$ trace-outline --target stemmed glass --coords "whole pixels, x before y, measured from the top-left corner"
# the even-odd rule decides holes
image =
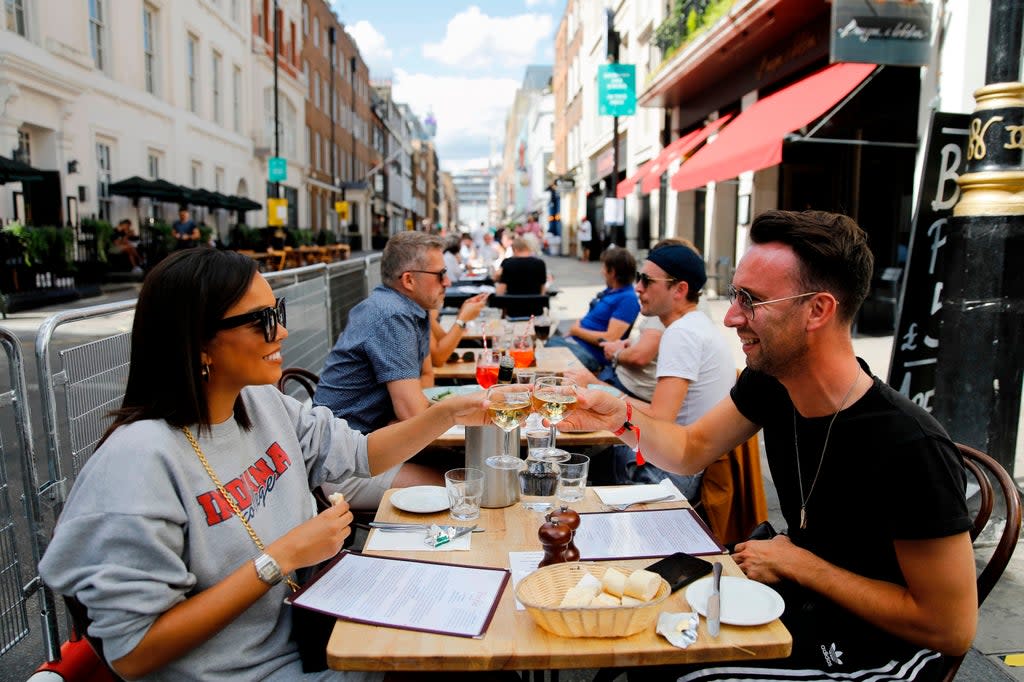
[[[577,385],[573,380],[565,377],[543,376],[536,379],[532,399],[534,410],[549,420],[551,436],[549,453],[555,449],[557,430],[557,424],[562,421],[567,414],[576,407],[577,397]],[[546,459],[544,452],[538,452],[535,456],[539,459]]]
[[[494,424],[504,431],[503,455],[486,458],[486,463],[490,466],[501,469],[518,469],[521,463],[519,456],[511,454],[511,431],[524,425],[531,411],[531,399],[528,386],[519,384],[502,384],[489,387],[487,394],[489,417]]]
[[[533,325],[534,332],[538,341],[542,343],[547,341],[550,335],[552,320],[546,313],[533,319]]]

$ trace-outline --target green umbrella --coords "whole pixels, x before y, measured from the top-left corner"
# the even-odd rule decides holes
[[[238,196],[234,196],[238,210],[244,212],[252,210],[262,210],[263,205],[245,197]]]
[[[39,171],[25,163],[0,156],[0,184],[4,184],[10,182],[30,182],[44,179]]]

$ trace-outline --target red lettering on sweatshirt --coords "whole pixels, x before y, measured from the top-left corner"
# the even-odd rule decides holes
[[[224,496],[217,490],[213,490],[197,496],[197,500],[206,514],[206,519],[209,526],[213,526],[233,516],[233,512]]]
[[[276,441],[267,449],[266,453],[271,459],[275,467],[278,476],[282,475],[291,465],[291,458]]]
[[[266,456],[258,459],[237,477],[226,483],[224,487],[234,499],[240,510],[250,510],[244,515],[250,519],[256,510],[249,507],[265,505],[266,497],[282,474],[291,467],[291,458],[278,443],[274,442],[266,451]],[[214,489],[198,495],[196,499],[204,512],[209,526],[213,526],[235,516],[228,500],[218,490]]]

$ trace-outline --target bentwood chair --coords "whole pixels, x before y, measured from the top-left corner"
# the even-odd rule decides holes
[[[980,607],[1001,576],[1009,562],[1020,536],[1022,519],[1020,495],[1012,478],[995,459],[969,446],[957,443],[957,447],[962,455],[964,466],[979,485],[979,509],[975,516],[970,534],[972,542],[976,541],[989,523],[995,503],[997,487],[1005,510],[1005,523],[995,547],[977,578],[978,603]],[[946,660],[944,682],[952,682],[965,656],[948,656]]]

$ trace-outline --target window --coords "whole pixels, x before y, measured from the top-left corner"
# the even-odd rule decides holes
[[[309,9],[307,3],[303,2],[301,9],[301,15],[303,37],[309,34]]]
[[[6,24],[7,30],[14,32],[23,37],[27,37],[25,19],[24,0],[5,0],[5,4]]]
[[[321,136],[319,132],[315,132],[314,154],[312,164],[314,168],[319,169],[321,166]]]
[[[230,7],[230,15],[233,22],[238,22],[240,17],[239,12],[239,0],[231,0]]]
[[[241,123],[242,79],[241,67],[234,66],[232,76],[232,113],[233,129],[237,132],[241,132],[242,127]]]
[[[198,39],[190,33],[187,38],[186,53],[187,100],[187,109],[193,113],[198,113],[197,69]]]
[[[89,29],[91,53],[97,69],[104,71],[106,67],[106,59],[104,39],[106,26],[105,21],[104,0],[89,0]]]
[[[320,22],[318,17],[314,17],[313,22],[313,39],[314,47],[319,48],[320,44]]]
[[[222,101],[221,92],[222,88],[221,84],[222,58],[221,54],[216,51],[212,51],[212,86],[213,108],[213,119],[217,124],[222,124]]]
[[[313,79],[313,101],[317,109],[321,109],[321,78],[319,72],[315,71]]]
[[[191,165],[191,188],[200,188],[202,183],[202,164],[197,161],[193,161]]]
[[[31,165],[31,138],[29,132],[25,130],[18,130],[18,145],[15,151],[15,160],[26,164]]]
[[[145,90],[153,95],[157,94],[156,70],[155,21],[156,17],[156,10],[149,5],[144,5],[142,17],[143,23],[143,49]]]
[[[109,191],[109,186],[112,181],[111,150],[110,145],[104,142],[96,142],[96,148],[98,173],[97,174],[97,193],[98,215],[99,219],[109,221],[111,216],[111,201]]]
[[[214,189],[215,192],[222,192],[224,185],[224,180],[225,172],[223,168],[215,168]]]
[[[160,157],[159,152],[149,151],[147,159],[148,169],[148,174],[150,178],[155,180],[160,178]]]

